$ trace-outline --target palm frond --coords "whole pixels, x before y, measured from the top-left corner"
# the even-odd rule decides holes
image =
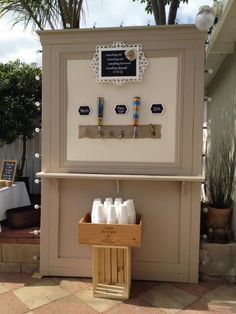
[[[10,12],[13,13],[13,17],[12,22],[13,26],[19,23],[23,23],[26,28],[31,22],[33,27],[33,28],[44,29],[48,28],[53,29],[64,28],[68,28],[67,24],[69,24],[71,28],[79,28],[80,24],[80,17],[82,12],[82,8],[83,0],[78,1],[74,0],[64,1],[66,0],[0,0],[0,17],[4,16]]]

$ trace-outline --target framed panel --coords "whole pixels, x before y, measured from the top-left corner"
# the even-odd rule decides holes
[[[182,141],[181,137],[182,123],[182,100],[183,50],[174,51],[146,53],[150,64],[145,73],[142,85],[140,117],[140,124],[145,125],[159,123],[161,128],[161,139],[141,139],[103,140],[97,139],[89,140],[79,139],[78,133],[79,125],[97,125],[97,119],[96,96],[105,95],[105,124],[122,125],[132,125],[132,104],[133,96],[140,92],[140,84],[133,84],[125,86],[116,86],[100,84],[96,81],[90,68],[90,60],[82,53],[61,53],[60,58],[61,70],[64,74],[60,86],[66,87],[66,92],[63,92],[60,98],[61,102],[60,126],[60,168],[66,168],[77,169],[81,172],[96,172],[107,173],[132,173],[147,174],[154,173],[152,169],[157,169],[155,173],[161,173],[163,167],[169,167],[170,173],[181,168],[182,159],[181,152]],[[166,111],[161,115],[151,112],[152,103],[162,103]],[[116,103],[125,104],[128,110],[126,115],[117,115],[114,109]],[[90,114],[85,117],[78,114],[78,107],[86,105],[91,108]],[[119,154],[123,151],[129,154]],[[93,89],[93,93],[88,92]]]
[[[197,133],[198,125],[194,120],[201,121],[201,94],[198,88],[200,75],[196,76],[196,70],[203,68],[202,55],[197,53],[201,48],[203,36],[195,31],[192,27],[178,27],[178,29],[168,29],[163,38],[163,30],[159,28],[141,28],[127,29],[124,33],[117,29],[112,30],[80,31],[80,38],[73,32],[66,32],[60,37],[57,32],[53,33],[41,33],[47,57],[44,53],[44,101],[45,106],[43,124],[44,133],[42,166],[44,171],[119,174],[196,175],[201,171],[196,151],[201,141],[201,135]],[[104,97],[107,110],[106,123],[115,119],[115,125],[132,125],[132,101],[134,96],[141,96],[141,108],[140,123],[154,120],[161,128],[161,139],[151,139],[143,142],[139,138],[139,151],[135,147],[135,141],[131,139],[130,141],[116,139],[117,151],[126,151],[122,156],[117,153],[117,159],[113,158],[116,150],[113,149],[114,143],[109,139],[105,141],[96,139],[97,146],[88,141],[86,145],[96,148],[96,152],[90,150],[89,156],[84,156],[84,147],[78,137],[78,125],[85,125],[88,117],[90,125],[97,125],[96,104],[98,97]],[[103,84],[97,82],[90,64],[95,52],[97,44],[106,46],[122,40],[128,45],[140,43],[146,58],[151,62],[146,69],[141,83],[131,83],[120,86],[109,84]],[[168,70],[165,74],[165,65],[168,60],[175,62],[176,72],[169,73],[169,77],[176,82],[175,87],[168,83],[162,85],[162,77],[164,82],[168,81]],[[115,109],[117,104],[127,107],[126,114],[116,114]],[[159,114],[151,110],[153,104],[163,105],[164,110]],[[90,108],[89,115],[83,115],[79,113],[78,108]],[[167,101],[161,99],[161,92],[176,99]],[[151,88],[156,91],[155,100],[151,99],[149,92]],[[86,78],[83,82],[83,70],[85,66],[89,68]],[[143,88],[147,82],[151,87],[143,93]],[[111,89],[112,93],[106,98],[106,89]],[[92,98],[90,94],[94,94],[94,98],[88,101],[82,97]],[[152,69],[155,74],[150,81],[150,74]],[[100,85],[95,94],[90,92]],[[72,78],[72,85],[68,84],[68,78]],[[168,128],[164,127],[167,120],[169,124]],[[163,138],[165,142],[165,145],[160,144]],[[172,113],[172,121],[168,120]],[[118,90],[117,96],[113,90]],[[108,152],[108,146],[112,147]],[[108,159],[103,157],[107,155]],[[126,91],[130,90],[130,94]],[[69,117],[73,118],[69,121]]]

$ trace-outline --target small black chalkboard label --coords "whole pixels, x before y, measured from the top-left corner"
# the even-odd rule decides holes
[[[162,114],[164,111],[164,105],[160,104],[152,104],[151,109],[152,113],[155,114]]]
[[[79,106],[79,107],[78,111],[80,115],[85,116],[85,115],[89,115],[91,111],[90,107],[87,105],[83,105]]]
[[[112,77],[136,77],[137,75],[137,59],[131,61],[126,58],[125,53],[126,49],[121,49],[119,50],[115,49],[113,49],[108,50],[101,50],[101,78]]]
[[[121,115],[125,115],[127,113],[128,109],[126,105],[124,104],[118,104],[115,106],[115,110],[116,114]]]
[[[13,181],[14,181],[15,177],[16,170],[17,166],[17,161],[13,160],[4,160],[3,163],[1,177],[2,180]]]

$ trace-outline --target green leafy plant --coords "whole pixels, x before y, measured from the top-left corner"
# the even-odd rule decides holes
[[[32,138],[36,127],[40,126],[41,116],[41,112],[40,107],[36,107],[36,103],[41,101],[41,69],[35,64],[26,64],[17,60],[17,61],[4,64],[5,63],[0,63],[0,114],[1,118],[0,129],[0,147],[6,144],[10,144],[18,138],[22,140],[22,154],[17,173],[18,178],[22,176],[23,174],[26,157],[27,144],[27,140]]]
[[[235,179],[236,157],[236,136],[226,135],[221,143],[211,143],[211,148],[210,153],[207,160],[207,166],[206,171],[209,203],[211,207],[224,209],[225,208],[232,208],[233,197],[235,188]]]
[[[42,30],[46,28],[52,29],[65,28],[80,28],[80,23],[82,10],[83,0],[46,0],[42,1],[36,0],[0,0],[0,18],[5,15],[12,17],[11,21],[14,27],[17,23],[22,23],[26,28],[31,22],[34,28]]]

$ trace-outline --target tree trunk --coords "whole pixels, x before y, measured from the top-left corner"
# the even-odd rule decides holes
[[[176,20],[177,10],[179,6],[180,0],[172,0],[170,6],[168,20],[168,24],[175,24]]]
[[[40,21],[38,21],[38,20],[35,16],[34,12],[32,11],[31,7],[28,3],[28,1],[22,1],[22,5],[24,8],[28,13],[30,17],[39,28],[41,30],[43,30],[43,28]]]
[[[66,25],[67,21],[66,20],[64,7],[64,3],[62,3],[62,0],[58,0],[58,6],[59,8],[62,21],[63,28],[66,29]]]
[[[76,17],[74,27],[76,28],[80,28],[80,24],[82,9],[83,0],[80,0],[77,6],[76,15]]]
[[[23,176],[24,169],[26,158],[26,146],[27,140],[26,136],[23,136],[22,141],[22,149],[23,147],[21,161],[20,166],[18,170],[18,176],[19,178]]]
[[[157,0],[151,0],[153,15],[154,13],[154,17],[156,25],[160,24],[159,23],[159,11],[157,3]]]
[[[80,26],[80,17],[82,9],[83,0],[77,1],[79,0],[71,0],[68,2],[67,2],[64,0],[58,0],[58,4],[62,21],[63,26],[64,30],[66,28],[79,28]]]
[[[166,20],[165,5],[163,0],[156,0],[158,8],[159,14],[159,25],[164,25],[166,24]]]

